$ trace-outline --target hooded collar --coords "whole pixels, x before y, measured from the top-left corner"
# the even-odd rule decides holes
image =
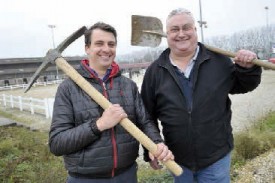
[[[83,70],[82,76],[83,75],[85,77],[90,78],[94,78],[99,79],[98,76],[98,75],[95,70],[90,67],[89,65],[89,61],[86,59],[85,59],[81,61],[81,67]],[[110,67],[106,72],[105,77],[104,76],[103,80],[106,81],[111,78],[112,78],[120,73],[119,71],[120,71],[118,64],[114,61],[113,61]]]

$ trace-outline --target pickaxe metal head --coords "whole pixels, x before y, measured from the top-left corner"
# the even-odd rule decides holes
[[[42,64],[41,64],[32,77],[29,83],[24,92],[26,93],[32,86],[33,84],[40,75],[40,74],[46,70],[51,63],[54,64],[56,59],[60,57],[61,57],[61,53],[73,42],[77,39],[82,36],[87,29],[85,26],[83,26],[68,37],[54,49],[50,49],[47,53],[43,60]]]

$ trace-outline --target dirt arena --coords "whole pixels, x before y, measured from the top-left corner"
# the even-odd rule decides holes
[[[263,70],[262,82],[261,83],[256,90],[245,94],[233,95],[229,96],[232,100],[232,109],[233,113],[232,120],[232,124],[234,132],[237,132],[241,130],[248,129],[252,125],[260,118],[267,114],[270,111],[275,111],[275,71],[269,70]],[[49,85],[47,86],[33,87],[26,93],[21,89],[6,91],[1,91],[0,94],[2,93],[25,97],[44,98],[51,98],[55,96],[57,85]],[[38,118],[37,124],[32,124],[33,127],[37,127],[42,124],[43,128],[49,128],[50,119],[45,119],[40,116],[31,115],[26,112],[22,113],[17,113],[20,115],[28,117],[32,116]],[[133,79],[137,84],[140,87],[142,80],[142,76],[138,76],[134,75]]]
[[[262,82],[257,89],[252,92],[245,94],[230,96],[232,100],[232,109],[233,113],[232,120],[232,124],[234,132],[236,132],[248,129],[252,125],[260,118],[264,116],[271,111],[275,111],[275,71],[267,70],[263,70]],[[248,183],[253,182],[257,183],[268,182],[274,182],[274,159],[275,151],[273,150],[250,161],[244,166],[239,170],[234,170],[239,173],[239,178],[231,182],[238,183]],[[10,91],[0,92],[0,94],[3,93],[19,96],[39,98],[50,98],[55,96],[57,85],[49,86],[33,87],[28,93],[24,93],[22,89]],[[21,112],[18,110],[12,110],[8,108],[4,108],[0,105],[0,109],[12,113],[16,113],[18,117],[26,119],[30,121],[36,121],[33,123],[26,124],[32,128],[43,130],[48,130],[50,126],[51,119],[47,119],[43,116],[39,115],[30,115],[30,112]],[[139,88],[142,81],[142,76],[132,78],[137,82]],[[142,160],[142,155],[143,151],[140,147],[140,156],[137,161],[141,164],[145,164]]]
[[[271,111],[275,111],[275,71],[269,70],[263,70],[262,80],[260,85],[253,91],[245,94],[233,95],[229,97],[232,99],[232,112],[233,110],[232,122],[233,130],[236,132],[245,129],[249,128],[255,122],[260,118],[264,116]]]

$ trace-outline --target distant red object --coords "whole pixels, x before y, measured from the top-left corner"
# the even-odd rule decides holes
[[[268,61],[274,64],[275,64],[275,53],[272,53]]]

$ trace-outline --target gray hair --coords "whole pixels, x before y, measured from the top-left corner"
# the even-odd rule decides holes
[[[169,14],[166,20],[166,25],[167,23],[167,21],[172,17],[176,15],[185,14],[189,15],[193,20],[195,23],[195,20],[193,14],[188,9],[182,8],[178,8],[173,10],[169,13]]]

